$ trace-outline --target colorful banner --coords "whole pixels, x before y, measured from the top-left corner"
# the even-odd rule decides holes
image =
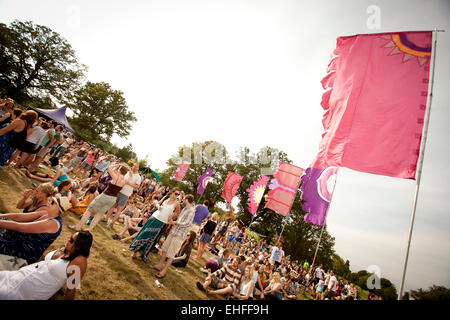
[[[214,170],[209,168],[197,179],[198,183],[197,194],[202,195],[211,177],[214,172]]]
[[[263,196],[269,179],[266,175],[261,175],[261,177],[256,181],[246,190],[249,194],[249,212],[254,216],[256,212]]]
[[[323,88],[327,90],[323,95],[321,104],[325,111],[323,119],[324,133],[319,147],[320,151],[310,168],[323,169],[334,166],[339,167],[347,167],[358,171],[401,178],[415,179],[416,167],[418,161],[428,90],[432,35],[432,31],[389,33],[357,35],[338,38],[334,55],[327,69],[328,74],[322,81]]]
[[[177,169],[174,174],[174,179],[177,181],[182,181],[190,165],[190,163],[186,163],[182,162]]]
[[[323,169],[307,168],[301,179],[302,183],[301,188],[302,193],[300,198],[304,201],[302,208],[307,213],[304,217],[304,221],[307,222],[322,226],[324,222],[336,181],[337,167],[328,167],[330,168]]]
[[[221,197],[225,199],[227,202],[231,204],[232,199],[234,196],[237,190],[238,189],[243,177],[237,174],[230,171],[229,171],[226,179],[224,183],[223,191]]]
[[[286,163],[280,163],[269,186],[270,191],[266,197],[266,203],[265,208],[268,208],[284,216],[288,215],[290,211],[299,185],[301,176],[303,173],[303,169],[294,165]]]

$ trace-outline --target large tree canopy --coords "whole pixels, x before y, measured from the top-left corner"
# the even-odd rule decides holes
[[[122,92],[111,88],[110,84],[103,82],[95,83],[91,82],[87,82],[84,86],[75,91],[71,100],[67,104],[75,114],[70,121],[80,138],[94,143],[99,140],[102,141],[109,141],[114,133],[121,137],[126,137],[131,129],[131,123],[137,120],[133,112],[128,110],[127,104]]]
[[[78,86],[83,78],[86,69],[85,65],[80,65],[74,51],[69,43],[57,33],[47,27],[35,24],[29,21],[21,22],[16,20],[8,26],[0,22],[0,86],[5,90],[7,95],[20,103],[27,103],[34,102],[34,106],[53,105],[52,98],[62,101]]]

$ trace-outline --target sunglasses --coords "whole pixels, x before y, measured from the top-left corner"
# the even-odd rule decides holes
[[[74,243],[75,240],[74,240],[72,236],[69,240],[70,243]]]
[[[175,195],[179,196],[181,194],[179,193],[175,193]]]

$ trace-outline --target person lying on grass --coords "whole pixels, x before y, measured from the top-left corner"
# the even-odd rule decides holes
[[[76,292],[87,269],[87,261],[93,240],[92,234],[87,231],[81,231],[72,235],[65,245],[59,249],[51,252],[46,255],[44,260],[21,268],[15,271],[0,271],[0,300],[48,300],[62,288],[67,285],[65,300],[74,300]]]

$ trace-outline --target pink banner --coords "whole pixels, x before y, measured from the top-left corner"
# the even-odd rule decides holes
[[[288,215],[291,209],[299,184],[301,176],[303,173],[303,169],[294,165],[286,163],[280,163],[269,186],[270,191],[266,197],[266,203],[265,208],[268,208],[284,216]]]
[[[235,173],[229,171],[226,179],[224,183],[223,191],[221,197],[222,197],[229,203],[231,203],[232,199],[234,196],[237,190],[238,189],[243,177]]]
[[[248,198],[249,206],[249,212],[254,216],[256,212],[263,196],[269,179],[266,175],[261,175],[261,177],[256,181],[246,190],[249,194],[249,200]]]
[[[179,166],[175,172],[174,177],[175,180],[178,181],[182,181],[190,166],[190,163],[186,163],[182,162]]]
[[[328,67],[329,74],[321,81],[325,91],[321,104],[325,111],[323,122],[325,132],[319,147],[320,151],[310,168],[323,169],[334,166],[345,167],[364,172],[402,178],[415,179],[416,168],[419,152],[428,92],[429,70],[432,33],[428,32],[408,32],[358,35],[338,38],[334,56]]]

